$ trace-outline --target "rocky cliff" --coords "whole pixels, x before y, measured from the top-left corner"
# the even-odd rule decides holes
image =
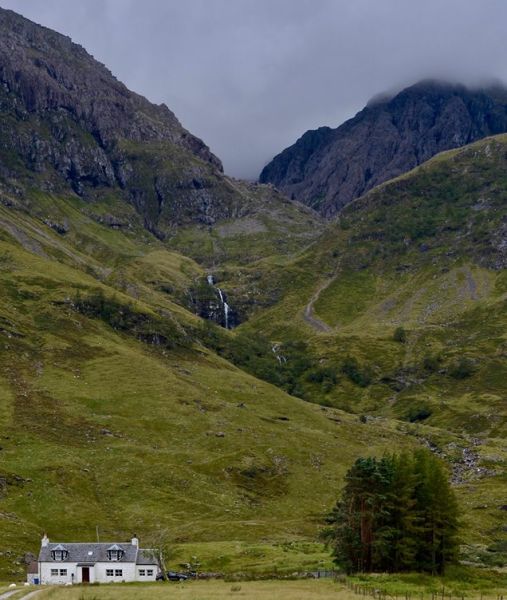
[[[272,183],[288,195],[316,209],[324,216],[331,217],[345,205],[380,183],[406,172],[441,151],[462,146],[487,136],[507,131],[507,90],[499,86],[473,90],[463,86],[425,80],[392,96],[373,100],[353,118],[335,129],[325,127],[306,132],[298,141],[274,158],[262,171],[259,181]]]
[[[31,186],[46,192],[70,192],[89,200],[116,195],[134,206],[147,229],[162,239],[171,227],[191,222],[209,225],[219,219],[240,215],[243,199],[234,185],[223,176],[221,162],[202,141],[187,131],[166,105],[155,105],[129,90],[111,74],[109,70],[67,37],[35,24],[11,11],[0,9],[0,186],[23,197],[21,187]]]

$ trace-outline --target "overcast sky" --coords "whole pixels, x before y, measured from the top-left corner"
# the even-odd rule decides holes
[[[360,110],[370,97],[382,91],[410,84],[423,77],[436,76],[471,82],[495,78],[507,81],[507,0],[0,0],[1,7],[14,9],[30,19],[68,35],[83,46],[132,89],[157,103],[165,102],[190,131],[202,138],[223,161],[227,173],[240,177],[256,178],[265,163],[309,129],[323,125],[336,126]]]

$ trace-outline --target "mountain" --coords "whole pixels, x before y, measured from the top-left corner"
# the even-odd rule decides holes
[[[1,11],[0,242],[0,569],[3,579],[22,576],[24,552],[37,550],[41,533],[64,540],[90,541],[98,529],[103,539],[123,539],[136,531],[147,545],[163,531],[177,552],[174,566],[198,556],[204,571],[273,570],[289,573],[325,565],[326,553],[317,540],[325,516],[337,498],[346,471],[357,457],[424,445],[446,459],[464,512],[463,554],[473,563],[505,564],[505,496],[505,254],[506,140],[501,135],[436,157],[414,171],[376,188],[344,209],[337,223],[325,223],[314,211],[284,197],[270,185],[249,184],[226,177],[203,143],[187,134],[168,109],[155,106],[126,89],[84,51],[65,38],[7,11]]]
[[[169,239],[183,226],[200,226],[204,231],[227,219],[246,219],[244,232],[284,228],[284,223],[298,221],[306,244],[308,235],[315,227],[306,227],[306,221],[316,221],[308,210],[289,202],[269,186],[254,186],[231,180],[223,175],[221,162],[202,141],[184,129],[173,113],[164,105],[157,106],[129,90],[81,47],[66,37],[29,21],[11,11],[0,9],[0,184],[23,204],[31,188],[46,193],[71,194],[86,201],[89,213],[115,227],[132,228],[138,223],[159,239]],[[298,233],[291,229],[292,244]],[[229,236],[223,231],[218,236],[222,239]],[[288,219],[279,218],[285,210]]]
[[[37,550],[41,532],[64,539],[89,540],[97,525],[104,537],[128,536],[135,529],[147,541],[161,529],[184,549],[195,543],[182,560],[209,550],[215,559],[232,540],[242,566],[254,563],[244,545],[264,541],[265,547],[285,564],[285,553],[278,544],[292,543],[297,567],[316,567],[323,558],[322,548],[314,542],[321,515],[333,502],[347,463],[366,449],[362,424],[354,417],[308,404],[241,369],[206,345],[200,313],[221,322],[221,297],[229,292],[206,283],[211,272],[220,287],[224,269],[240,273],[246,262],[283,261],[311,243],[320,233],[323,223],[313,211],[290,201],[270,186],[244,183],[224,176],[219,163],[202,142],[184,130],[172,113],[130,92],[88,54],[65,37],[34,24],[10,11],[0,10],[0,327],[0,571],[5,579],[24,576],[23,553]],[[337,446],[342,447],[343,462],[338,465],[333,458]],[[220,328],[224,343],[230,343],[235,334]],[[386,434],[373,433],[380,453]],[[247,317],[230,299],[237,321]],[[251,310],[258,303],[253,295],[243,304]],[[305,555],[308,542],[317,552]]]
[[[423,81],[389,97],[381,96],[373,100],[354,117],[335,129],[324,127],[305,133],[297,142],[280,153],[263,169],[259,181],[272,183],[289,196],[314,208],[327,218],[332,217],[345,205],[381,183],[408,171],[442,151],[462,146],[482,138],[507,131],[507,89],[499,85],[477,89],[469,89],[464,86],[434,81]]]

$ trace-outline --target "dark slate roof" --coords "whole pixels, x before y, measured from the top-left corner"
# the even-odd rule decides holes
[[[114,544],[108,548],[108,551],[118,551],[123,550],[122,547],[117,544]]]
[[[154,557],[154,551],[149,549],[140,549],[137,558],[137,565],[157,565],[157,562]]]
[[[68,552],[68,557],[62,562],[83,562],[87,563],[104,562],[120,563],[131,562],[136,562],[138,550],[138,547],[133,545],[129,542],[119,545],[119,548],[125,552],[120,561],[109,561],[107,553],[107,550],[111,548],[111,543],[64,543],[64,547]],[[51,551],[59,548],[60,544],[50,543],[46,546],[41,548],[39,558],[39,562],[53,562]]]

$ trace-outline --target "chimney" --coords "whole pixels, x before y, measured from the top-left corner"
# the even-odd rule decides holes
[[[41,547],[47,547],[49,543],[49,538],[48,538],[46,533],[45,532],[41,541]]]
[[[132,545],[138,547],[139,545],[139,540],[136,535],[137,534],[134,534],[131,540]]]

